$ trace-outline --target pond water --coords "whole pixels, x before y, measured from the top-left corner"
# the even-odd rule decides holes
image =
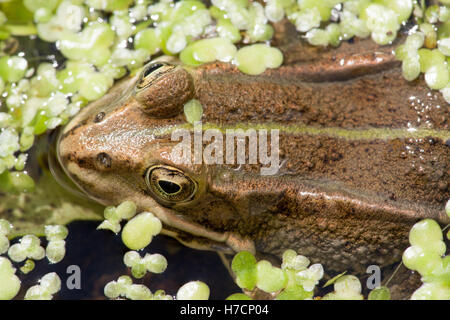
[[[16,299],[23,299],[27,289],[35,284],[46,273],[55,272],[60,276],[62,284],[61,289],[53,299],[106,299],[103,290],[105,285],[123,275],[131,275],[130,269],[123,264],[123,255],[129,250],[123,245],[120,236],[104,230],[95,230],[99,222],[89,221],[77,221],[68,225],[69,234],[66,240],[66,255],[62,261],[54,265],[49,264],[47,258],[36,262],[36,266],[33,271],[25,275],[18,269],[17,274],[22,282],[21,290]],[[149,246],[140,253],[142,257],[146,253],[158,253],[164,255],[168,261],[168,266],[165,272],[161,274],[154,274],[148,273],[141,279],[132,279],[135,284],[144,284],[153,292],[159,289],[165,290],[167,294],[175,295],[179,287],[190,281],[200,280],[208,284],[211,290],[210,299],[222,300],[233,293],[240,292],[218,255],[214,252],[194,250],[181,245],[178,241],[163,235],[157,235]],[[76,273],[70,271],[70,266],[80,267],[80,289],[69,289],[66,282],[72,283],[70,276]],[[24,263],[19,263],[14,266],[18,268]],[[47,245],[44,240],[41,245]]]

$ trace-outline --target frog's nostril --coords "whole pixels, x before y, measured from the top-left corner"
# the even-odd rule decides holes
[[[105,113],[103,112],[101,112],[97,114],[94,119],[94,122],[97,123],[102,121],[105,115]]]
[[[110,168],[111,166],[111,157],[106,153],[102,152],[97,155],[97,159],[100,163],[100,164],[106,168]]]

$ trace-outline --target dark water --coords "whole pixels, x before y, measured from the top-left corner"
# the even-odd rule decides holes
[[[103,292],[104,286],[110,281],[115,280],[122,275],[131,275],[130,270],[123,264],[123,255],[129,250],[123,244],[119,235],[115,235],[109,231],[96,229],[98,222],[79,221],[68,225],[69,234],[66,240],[66,255],[61,262],[51,265],[46,258],[36,262],[36,268],[28,274],[24,275],[19,269],[24,263],[15,264],[18,275],[22,282],[21,290],[16,299],[23,299],[27,289],[35,284],[45,273],[56,272],[61,279],[62,284],[60,292],[53,299],[106,299]],[[167,294],[175,295],[179,287],[188,281],[200,280],[208,284],[211,290],[210,299],[224,299],[233,293],[240,292],[217,254],[213,252],[194,250],[186,247],[170,237],[158,235],[153,240],[149,246],[140,252],[142,257],[146,253],[159,253],[165,256],[168,261],[168,266],[165,272],[161,274],[155,274],[147,273],[143,279],[133,279],[133,283],[146,285],[153,292],[159,289],[165,290]],[[81,272],[81,289],[67,289],[66,281],[73,273],[67,273],[67,268],[72,265],[77,265]],[[41,245],[45,246],[47,242],[43,240]]]

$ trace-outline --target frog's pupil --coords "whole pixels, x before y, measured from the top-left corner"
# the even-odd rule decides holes
[[[170,181],[163,180],[159,180],[158,183],[159,187],[165,192],[168,194],[174,194],[180,191],[181,187],[178,184],[170,182]]]
[[[144,72],[143,76],[146,77],[156,70],[163,66],[163,64],[159,63],[155,63],[157,64],[154,64],[148,67]]]

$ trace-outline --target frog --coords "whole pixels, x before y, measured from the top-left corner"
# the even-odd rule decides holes
[[[369,39],[354,39],[336,47],[312,47],[299,37],[294,27],[288,23],[276,24],[272,45],[280,49],[284,58],[281,66],[256,75],[243,74],[233,63],[216,61],[192,67],[175,58],[162,56],[151,61],[140,70],[117,83],[105,96],[82,109],[63,129],[57,141],[57,155],[59,163],[69,178],[90,198],[104,205],[117,205],[126,200],[134,201],[140,211],[150,211],[162,221],[164,233],[191,247],[231,254],[244,250],[260,255],[280,258],[286,249],[292,249],[316,263],[322,263],[327,270],[364,272],[368,265],[386,266],[400,260],[404,249],[408,246],[408,231],[418,221],[429,217],[444,225],[450,221],[443,208],[449,197],[450,154],[449,107],[442,95],[427,88],[423,76],[409,83],[402,77],[401,64],[392,51],[403,39],[382,47]],[[202,105],[201,123],[204,128],[214,128],[220,132],[230,129],[253,129],[278,134],[279,164],[275,174],[263,175],[260,170],[266,165],[255,163],[184,163],[172,152],[181,143],[171,135],[178,129],[186,130],[194,137],[196,126],[187,122],[183,107],[194,98]],[[245,151],[250,153],[251,143],[245,143]],[[268,138],[269,147],[274,142]]]

